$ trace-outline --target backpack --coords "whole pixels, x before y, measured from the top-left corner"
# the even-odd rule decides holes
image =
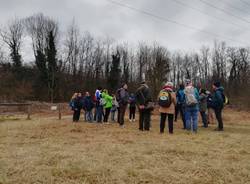
[[[100,101],[100,105],[105,106],[106,104],[106,100],[103,98],[101,98]]]
[[[189,87],[191,88],[185,88],[185,93],[186,105],[189,106],[194,106],[198,104],[198,101],[195,96],[195,88],[193,87]]]
[[[159,96],[158,102],[159,106],[167,108],[168,106],[169,108],[172,102],[171,93],[169,91],[165,90],[161,90]]]
[[[130,106],[135,106],[136,105],[136,101],[135,97],[129,97],[129,102]]]
[[[185,97],[184,90],[178,90],[177,94],[178,102],[177,100],[178,104],[184,104],[185,102]]]
[[[228,105],[229,104],[229,100],[227,96],[222,92],[221,94],[223,101],[223,105]]]

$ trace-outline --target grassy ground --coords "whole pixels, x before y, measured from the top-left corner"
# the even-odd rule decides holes
[[[29,184],[33,183],[82,184],[100,184],[104,183],[108,184],[115,183],[120,184],[151,183],[155,184],[162,183],[198,183],[196,184],[204,183],[208,184],[219,183],[224,183],[243,184],[250,183],[250,114],[245,112],[238,112],[227,109],[224,115],[225,123],[225,132],[214,132],[215,124],[207,129],[200,128],[197,135],[189,134],[181,129],[181,121],[175,124],[174,136],[166,133],[162,135],[159,134],[159,124],[158,116],[153,116],[152,130],[149,132],[139,132],[137,129],[137,123],[132,123],[126,122],[126,129],[120,129],[117,124],[105,125],[90,124],[84,123],[72,124],[69,116],[60,121],[53,117],[33,117],[32,121],[6,119],[0,122],[0,184]]]

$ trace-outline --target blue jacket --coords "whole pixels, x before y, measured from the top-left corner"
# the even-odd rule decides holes
[[[129,98],[129,103],[130,107],[136,107],[136,100],[135,95],[131,95]]]
[[[94,107],[94,103],[91,97],[92,96],[86,96],[83,101],[83,108],[88,111],[91,111]]]
[[[184,104],[185,102],[185,96],[184,89],[179,89],[177,92],[176,96],[177,100],[177,104]]]
[[[215,109],[219,108],[223,108],[224,104],[223,93],[224,95],[224,88],[222,87],[220,87],[216,89],[212,97],[213,107]]]

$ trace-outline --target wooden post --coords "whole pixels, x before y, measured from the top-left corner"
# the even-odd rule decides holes
[[[30,115],[31,117],[31,105],[27,105],[27,120],[31,120]]]
[[[61,120],[61,106],[62,105],[58,104],[58,108],[59,116],[59,120]]]

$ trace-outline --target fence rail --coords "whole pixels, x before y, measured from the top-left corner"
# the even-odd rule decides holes
[[[18,107],[23,106],[27,106],[27,120],[30,120],[31,118],[31,107],[32,103],[0,103],[0,106],[17,106]]]

